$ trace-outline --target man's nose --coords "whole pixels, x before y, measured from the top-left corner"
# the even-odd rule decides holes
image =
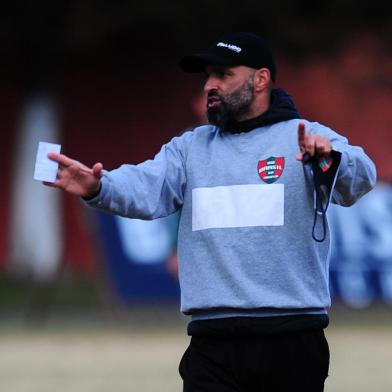
[[[211,92],[212,91],[218,91],[219,87],[216,78],[209,76],[204,86],[204,92],[207,93]]]

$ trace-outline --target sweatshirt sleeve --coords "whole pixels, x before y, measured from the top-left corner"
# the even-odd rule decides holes
[[[166,216],[180,209],[183,203],[184,192],[186,184],[186,175],[185,164],[187,144],[191,142],[192,136],[192,131],[184,133],[181,137],[176,137],[162,147],[159,153],[152,159],[136,165],[125,164],[112,171],[105,171],[101,180],[101,192],[94,198],[87,201],[88,205],[111,213],[127,217],[148,220]]]
[[[366,154],[362,148],[358,146],[353,146],[349,144],[347,139],[332,130],[317,123],[312,123],[310,132],[322,135],[329,138],[334,150],[341,153],[341,161],[339,166],[335,184],[332,194],[331,201],[335,204],[343,206],[351,206],[359,199],[373,188],[376,184],[377,177],[375,164]]]

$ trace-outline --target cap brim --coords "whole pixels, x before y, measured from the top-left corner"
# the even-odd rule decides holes
[[[185,56],[180,62],[179,64],[182,70],[186,72],[196,73],[199,72],[204,72],[207,65],[236,65],[233,59],[227,57],[219,56],[215,54],[209,53],[200,53],[202,54],[197,54]]]

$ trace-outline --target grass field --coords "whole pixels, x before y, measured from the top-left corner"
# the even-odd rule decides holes
[[[100,318],[57,317],[53,317],[44,324],[26,325],[15,319],[6,321],[3,316],[0,326],[0,379],[1,391],[23,392],[98,392],[102,391],[127,392],[139,391],[154,392],[181,392],[181,385],[177,370],[179,360],[189,340],[185,333],[186,320],[178,315],[175,309],[167,311],[133,311],[123,320],[112,321],[108,322]],[[330,375],[326,384],[326,392],[343,392],[348,391],[365,392],[392,392],[392,326],[388,309],[371,313],[357,312],[344,315],[332,315],[331,325],[326,329],[331,349],[331,362]]]

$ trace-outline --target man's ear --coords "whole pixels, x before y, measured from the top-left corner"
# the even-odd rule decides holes
[[[271,77],[269,69],[265,68],[261,68],[257,70],[256,71],[254,75],[254,86],[255,92],[260,92],[264,90],[270,86],[271,81]]]

